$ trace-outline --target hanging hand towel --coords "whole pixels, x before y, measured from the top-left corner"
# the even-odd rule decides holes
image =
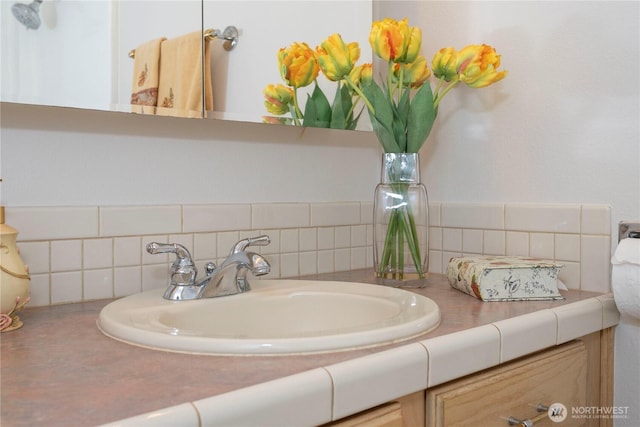
[[[170,39],[162,43],[160,62],[160,80],[158,94],[158,103],[157,114],[161,115],[196,118],[204,116],[203,105],[203,98],[207,110],[211,109],[212,101],[212,90],[210,66],[210,56],[208,43],[204,43],[205,50],[204,71],[204,81],[202,76],[203,66],[202,50],[203,42],[203,35],[200,30],[174,39]]]
[[[146,114],[155,114],[158,94],[159,74],[161,45],[165,38],[158,38],[145,43],[135,49],[133,77],[131,98],[132,112]]]

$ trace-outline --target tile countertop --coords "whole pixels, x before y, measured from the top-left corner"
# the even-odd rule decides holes
[[[612,295],[578,291],[562,291],[565,301],[483,302],[451,288],[443,275],[432,274],[426,281],[426,287],[413,290],[434,300],[441,309],[441,325],[432,332],[398,344],[358,350],[299,356],[203,356],[156,351],[125,344],[102,335],[95,326],[99,312],[110,300],[25,309],[20,315],[26,326],[18,330],[2,334],[0,371],[1,401],[0,419],[3,426],[92,426],[107,423],[124,426],[158,425],[185,426],[216,425],[308,425],[329,422],[388,401],[617,324],[619,319]],[[369,269],[304,277],[310,279],[376,283]]]

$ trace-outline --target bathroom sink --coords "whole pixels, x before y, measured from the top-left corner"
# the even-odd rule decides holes
[[[360,283],[293,280],[253,280],[252,291],[236,295],[187,301],[169,301],[162,298],[164,289],[148,291],[117,300],[104,307],[99,316],[98,327],[107,336],[132,344],[160,350],[201,354],[293,354],[335,351],[382,345],[409,339],[434,329],[440,322],[439,308],[433,300],[415,293],[396,288]]]

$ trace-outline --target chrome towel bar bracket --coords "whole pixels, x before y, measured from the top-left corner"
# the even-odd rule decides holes
[[[203,32],[203,40],[208,41],[216,39],[224,40],[223,44],[223,48],[227,51],[231,51],[237,44],[239,39],[239,32],[235,26],[228,26],[223,31],[216,29],[208,29]],[[129,58],[135,58],[135,48],[128,53]]]

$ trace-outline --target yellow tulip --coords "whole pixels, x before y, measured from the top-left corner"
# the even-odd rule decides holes
[[[381,21],[375,21],[372,25],[369,40],[371,46],[375,54],[384,60],[399,63],[411,63],[415,61],[420,51],[422,34],[420,28],[416,27],[409,27],[407,18],[401,21],[398,21],[390,18],[386,18]]]
[[[287,48],[281,48],[278,53],[278,63],[281,75],[286,84],[295,88],[299,88],[307,86],[313,82],[317,77],[319,72],[319,67],[313,51],[306,43],[301,43],[295,42]]]
[[[358,43],[354,42],[346,44],[340,35],[336,33],[330,36],[322,42],[320,46],[316,47],[316,58],[321,70],[330,81],[338,81],[343,79],[348,76],[353,69],[360,56],[360,49]]]
[[[497,54],[494,48],[485,44],[480,45],[471,45],[464,48],[458,53],[457,68],[460,81],[462,81],[470,87],[475,88],[482,88],[490,85],[506,77],[507,71],[498,71],[500,64],[500,55]]]
[[[265,99],[264,104],[267,111],[272,114],[277,115],[285,114],[290,111],[289,109],[289,105],[292,101],[294,95],[292,89],[281,84],[276,85],[270,84],[265,87],[263,92]]]
[[[458,55],[454,48],[449,47],[440,49],[434,56],[432,62],[432,67],[433,73],[436,78],[442,78],[445,82],[450,82],[456,78],[458,74],[457,67],[457,61]]]
[[[399,79],[400,69],[403,68],[403,85],[415,88],[419,87],[430,77],[431,73],[427,65],[426,59],[420,55],[412,64],[395,64],[393,70],[395,80]]]

